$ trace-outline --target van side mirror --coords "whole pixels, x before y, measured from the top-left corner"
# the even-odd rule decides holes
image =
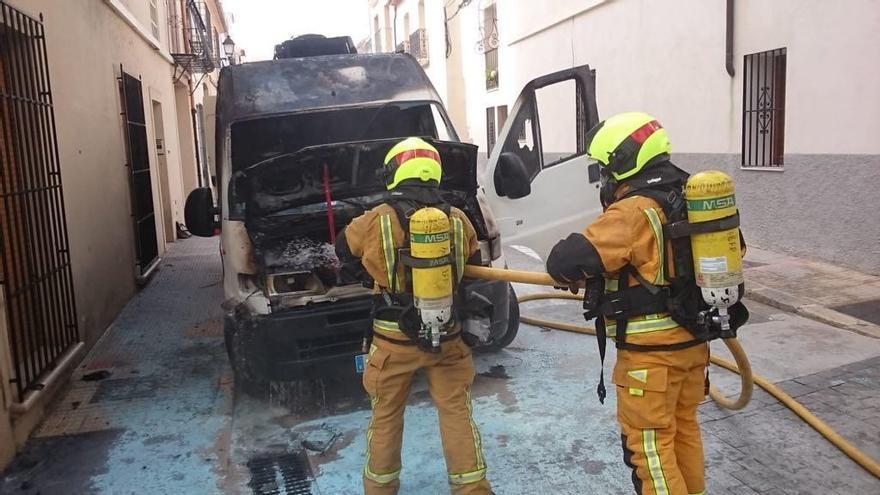
[[[527,196],[531,193],[531,179],[525,164],[521,158],[516,153],[510,152],[504,152],[500,154],[498,164],[495,173],[496,185],[500,186],[499,191],[511,199],[518,199]]]
[[[588,180],[590,184],[600,181],[600,166],[598,162],[592,162],[587,166],[588,176]]]
[[[217,210],[214,206],[212,190],[207,187],[201,187],[192,191],[187,198],[184,211],[186,225],[190,232],[195,235],[201,237],[212,237],[218,224],[215,218]]]

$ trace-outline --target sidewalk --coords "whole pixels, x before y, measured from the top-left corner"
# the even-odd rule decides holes
[[[226,438],[232,418],[232,385],[223,343],[220,302],[222,298],[221,271],[216,239],[190,239],[174,244],[153,280],[133,298],[72,375],[66,391],[56,400],[43,422],[5,474],[0,475],[0,494],[42,495],[69,494],[161,494],[220,493],[218,485],[227,464]]]
[[[134,297],[75,373],[68,387],[8,471],[0,475],[0,492],[25,495],[110,494],[266,494],[359,495],[369,409],[357,406],[361,391],[346,399],[355,407],[339,407],[318,418],[304,418],[283,407],[235,396],[223,345],[221,317],[221,268],[215,239],[190,239],[175,244],[153,281]],[[594,337],[523,325],[514,343],[502,352],[475,356],[474,417],[479,426],[494,488],[498,494],[545,493],[560,495],[591,493],[632,494],[629,469],[620,461],[619,433],[614,413],[614,386],[604,406],[594,397],[600,366]],[[880,458],[880,339],[868,337],[750,301],[751,319],[739,334],[755,370],[792,394],[848,439],[875,458]],[[743,411],[725,411],[709,401],[700,406],[707,470],[707,491],[716,495],[754,495],[758,493],[838,494],[879,493],[880,483],[764,392],[756,389],[752,402]],[[445,492],[446,476],[435,412],[423,379],[416,382],[407,412],[402,494],[426,495]],[[772,253],[750,252],[749,283],[759,288],[776,276],[777,289],[795,284],[784,276],[810,271],[795,268],[800,259],[776,265]],[[522,313],[581,324],[581,305],[571,301],[544,301],[525,304]],[[712,381],[728,394],[738,390],[738,376],[712,368]],[[512,250],[507,258],[513,268],[541,269],[543,262]],[[616,350],[610,345],[605,372],[607,381]],[[712,351],[726,357],[724,345],[714,344]]]
[[[864,335],[880,339],[880,276],[871,275],[826,263],[777,253],[757,248],[750,247],[745,259],[747,296],[754,300],[828,324]]]

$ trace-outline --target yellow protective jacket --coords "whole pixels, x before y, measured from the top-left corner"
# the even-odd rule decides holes
[[[671,249],[671,243],[663,238],[663,226],[667,220],[660,205],[653,199],[635,195],[615,202],[583,231],[583,236],[593,245],[601,260],[606,280],[606,293],[618,290],[617,283],[620,269],[629,264],[647,281],[658,286],[668,285],[667,276],[674,275],[672,264],[667,262],[672,260],[672,256],[667,254]],[[627,327],[627,341],[638,344],[670,344],[689,341],[694,338],[689,331],[679,325],[666,312],[630,318]],[[606,319],[606,327],[609,335],[614,336],[616,331],[616,322]],[[627,286],[638,285],[638,281],[631,277]]]
[[[383,244],[383,222],[387,230],[389,226],[393,239],[393,248],[397,249],[404,246],[405,232],[393,207],[383,203],[351,221],[337,241],[337,251],[343,259],[346,248],[351,256],[359,259],[364,268],[373,279],[376,293],[383,289],[389,290],[391,286],[388,275],[390,268],[387,250],[389,246]],[[463,267],[466,261],[479,250],[479,242],[474,228],[464,213],[459,209],[452,207],[450,213],[453,247],[460,242],[463,249],[455,254],[458,258],[456,265]],[[397,273],[399,280],[404,280],[404,267],[398,262]],[[459,225],[460,232],[456,232],[455,225]]]
[[[405,245],[406,230],[401,226],[399,218],[394,208],[388,204],[381,204],[353,220],[346,228],[337,240],[336,250],[342,262],[352,258],[358,258],[361,264],[374,281],[373,288],[375,293],[388,292],[409,292],[412,288],[406,287],[405,268],[402,263],[397,263],[397,280],[393,291],[389,275],[394,269],[398,249]],[[449,211],[452,247],[454,251],[456,276],[460,281],[466,261],[479,251],[479,242],[474,228],[464,213],[453,207]],[[408,338],[401,331],[395,318],[377,316],[373,325],[373,332],[395,340],[404,340]],[[453,328],[457,331],[457,321]]]
[[[663,225],[667,220],[660,205],[653,199],[643,196],[633,195],[614,202],[580,234],[573,234],[555,246],[548,257],[547,266],[549,272],[558,280],[572,282],[591,276],[602,274],[606,280],[605,292],[616,291],[620,270],[630,264],[646,281],[659,286],[668,285],[667,276],[671,275],[672,266],[666,266],[665,260],[671,261],[673,256],[666,256],[672,244],[663,238]],[[694,340],[689,331],[679,325],[666,312],[629,318],[627,325],[627,341],[635,344],[648,345],[674,344]],[[608,335],[614,336],[616,331],[616,321],[605,319]],[[627,286],[632,286],[640,283],[631,276]],[[625,188],[621,188],[618,198],[626,193]]]

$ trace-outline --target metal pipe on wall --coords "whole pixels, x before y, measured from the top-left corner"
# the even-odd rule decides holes
[[[725,52],[725,61],[727,74],[732,77],[735,75],[735,68],[733,60],[733,45],[734,23],[734,0],[726,0],[726,29]]]

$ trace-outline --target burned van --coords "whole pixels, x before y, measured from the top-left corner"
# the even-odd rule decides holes
[[[219,226],[224,275],[226,344],[238,379],[256,383],[310,379],[341,369],[354,371],[357,356],[362,352],[362,341],[371,324],[372,290],[354,276],[340,269],[333,247],[336,234],[356,216],[384,200],[386,193],[380,170],[386,152],[400,137],[417,136],[430,140],[439,151],[443,165],[442,192],[447,201],[467,213],[479,236],[483,264],[503,264],[499,237],[477,181],[477,147],[460,142],[437,93],[416,60],[407,54],[341,54],[273,60],[226,67],[220,73],[216,128],[216,173],[219,198],[215,206],[210,188],[197,189],[187,198],[187,225],[195,235],[211,236]],[[489,342],[477,350],[499,349],[511,342],[518,329],[518,307],[511,288],[504,282],[470,281],[459,294],[490,304]]]

